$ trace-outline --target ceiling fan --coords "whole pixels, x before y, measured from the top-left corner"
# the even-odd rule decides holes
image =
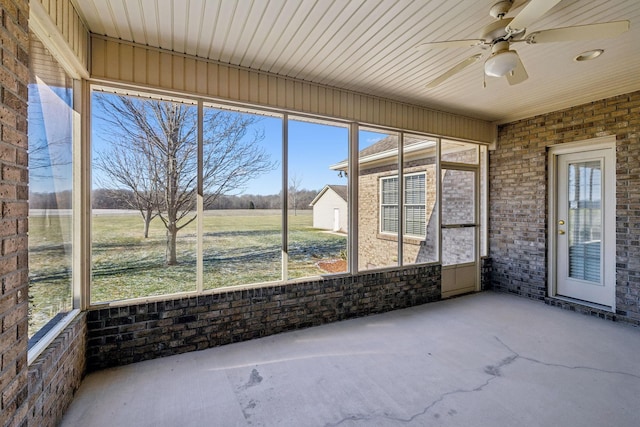
[[[490,53],[484,63],[484,76],[499,77],[505,76],[511,86],[524,81],[529,77],[519,56],[515,50],[510,49],[512,43],[523,42],[532,45],[542,43],[572,41],[611,38],[628,31],[630,24],[627,20],[543,30],[527,33],[528,27],[562,0],[532,0],[513,18],[504,18],[513,5],[513,0],[500,0],[490,8],[490,14],[496,21],[484,27],[478,39],[473,39],[442,41],[431,42],[418,45],[416,49],[450,48],[473,47],[478,46],[482,49],[490,49]],[[434,88],[464,69],[480,60],[483,54],[477,53],[465,59],[426,85],[427,88]]]

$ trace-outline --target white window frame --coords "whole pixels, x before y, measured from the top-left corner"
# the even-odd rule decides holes
[[[384,208],[385,206],[390,207],[394,207],[399,208],[399,202],[398,204],[400,193],[398,175],[391,176],[381,177],[379,181],[379,190],[380,194],[379,201],[380,232],[383,234],[398,235],[398,229],[396,225],[396,231],[392,230],[385,230],[384,223],[385,225]],[[396,189],[397,195],[395,203],[384,203],[384,183],[394,180],[397,181]],[[399,213],[400,212],[396,211],[396,221],[398,221]]]
[[[413,237],[424,238],[426,233],[426,181],[427,179],[425,170],[420,172],[410,173],[403,175],[404,185],[402,186],[403,192],[402,196],[403,222],[402,232],[404,237]],[[406,224],[407,220],[406,209],[410,206],[422,206],[425,210],[425,216],[424,227],[425,233],[419,235],[415,234],[406,233]],[[425,190],[424,204],[406,203],[406,180],[412,176],[424,176]],[[386,230],[384,228],[384,221],[383,206],[395,206],[399,208],[399,204],[397,200],[395,204],[383,204],[383,183],[393,179],[398,180],[398,175],[394,175],[392,176],[387,176],[379,178],[379,219],[380,225],[379,229],[381,234],[392,235],[398,235],[398,230],[394,231]],[[398,192],[400,192],[400,188],[398,188]]]

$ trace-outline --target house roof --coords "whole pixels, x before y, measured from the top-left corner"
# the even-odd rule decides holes
[[[360,165],[381,162],[397,156],[398,143],[398,139],[397,135],[390,135],[359,151]],[[432,149],[435,145],[435,141],[425,138],[413,138],[409,137],[404,140],[404,153],[414,153],[426,149]],[[343,160],[329,167],[333,170],[347,170],[348,166],[348,159]]]
[[[314,206],[317,202],[328,190],[332,190],[334,192],[346,202],[348,201],[348,185],[326,185],[316,196],[311,202],[308,206]]]

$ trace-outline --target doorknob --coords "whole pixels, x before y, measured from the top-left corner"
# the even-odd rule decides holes
[[[565,233],[565,231],[564,230],[560,230],[557,232],[561,235],[564,235]]]

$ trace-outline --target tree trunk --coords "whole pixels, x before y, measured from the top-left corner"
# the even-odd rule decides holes
[[[148,238],[149,234],[150,223],[153,217],[153,215],[152,217],[153,211],[149,209],[149,211],[148,209],[144,218],[144,239]]]
[[[177,258],[177,252],[176,248],[177,244],[177,227],[172,223],[167,226],[167,241],[166,264],[169,265],[178,265]]]

